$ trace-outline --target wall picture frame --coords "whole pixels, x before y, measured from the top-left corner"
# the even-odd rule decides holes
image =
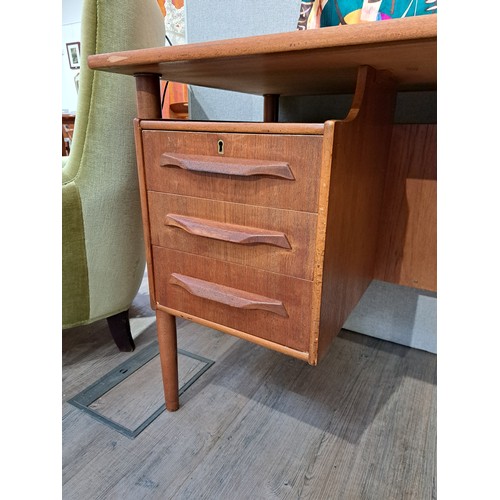
[[[80,49],[80,42],[71,42],[66,44],[67,53],[68,55],[69,65],[71,69],[79,69],[80,67],[81,56]]]

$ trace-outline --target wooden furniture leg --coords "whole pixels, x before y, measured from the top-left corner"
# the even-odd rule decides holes
[[[179,407],[178,384],[177,342],[176,327],[175,316],[169,314],[159,309],[156,309],[157,331],[163,382],[165,397],[166,407],[168,411],[176,411]]]
[[[156,314],[157,332],[166,408],[169,411],[176,411],[179,407],[178,382],[177,341],[177,337],[175,317],[165,312],[158,309],[155,304]],[[137,101],[137,115],[138,119],[161,119],[161,109],[160,86],[159,75],[155,74],[136,74],[136,79]]]
[[[156,74],[135,74],[136,84],[137,117],[140,119],[161,119],[161,108],[160,85],[160,75]]]
[[[263,122],[277,122],[279,113],[279,94],[265,94],[264,97],[264,105]]]
[[[127,310],[107,318],[107,321],[110,332],[118,348],[122,352],[132,352],[135,348],[135,344],[131,333],[129,317],[129,310]]]

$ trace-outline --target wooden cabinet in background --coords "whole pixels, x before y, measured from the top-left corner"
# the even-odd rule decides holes
[[[75,119],[75,115],[71,114],[66,114],[62,113],[62,156],[69,156],[73,134]]]

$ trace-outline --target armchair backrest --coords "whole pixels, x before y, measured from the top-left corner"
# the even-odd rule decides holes
[[[82,52],[78,101],[71,152],[63,166],[63,204],[73,207],[75,215],[63,224],[63,325],[81,324],[120,312],[128,308],[141,282],[145,265],[143,236],[134,137],[133,120],[136,115],[136,99],[134,77],[92,70],[87,67],[87,57],[91,54],[165,46],[164,17],[156,0],[83,0],[81,43]],[[77,262],[78,266],[73,266],[69,259]]]
[[[110,145],[123,143],[131,137],[133,142],[133,131],[131,124],[136,114],[135,103],[135,79],[126,76],[90,70],[87,65],[87,55],[94,54],[161,46],[165,44],[165,31],[163,18],[157,0],[109,0],[100,2],[96,0],[83,0],[81,46],[82,50],[79,91],[75,127],[70,158],[66,166],[65,176],[67,180],[79,176],[81,181],[86,172],[79,171],[82,165],[86,171],[90,170],[89,157],[101,157],[102,148],[109,149]],[[123,152],[123,156],[128,157],[130,153]]]

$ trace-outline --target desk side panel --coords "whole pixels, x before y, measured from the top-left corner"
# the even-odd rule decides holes
[[[386,167],[389,153],[396,93],[394,82],[386,75],[368,67],[360,68],[357,88],[350,113],[345,121],[335,123],[333,142],[332,167],[328,208],[321,303],[318,360],[322,357],[365,291],[373,278],[378,237],[378,226],[382,203]]]
[[[148,280],[151,309],[156,310],[156,304],[154,280],[152,252],[151,247],[151,238],[148,207],[148,194],[146,188],[146,181],[144,155],[142,136],[141,120],[137,118],[134,121],[134,137],[135,143],[139,186],[141,206],[141,212],[143,228]]]

